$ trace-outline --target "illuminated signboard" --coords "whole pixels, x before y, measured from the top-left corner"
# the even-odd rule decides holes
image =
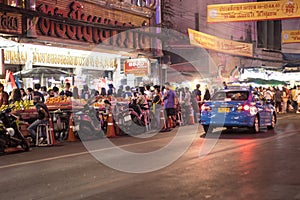
[[[207,6],[207,22],[233,22],[243,21],[266,20],[282,19],[295,18],[300,18],[300,2],[296,0],[284,0],[282,1],[277,1],[255,2],[246,3],[226,4],[216,4]]]
[[[149,59],[143,58],[139,58],[135,59],[129,59],[125,61],[124,68],[124,73],[127,74],[133,74],[137,77],[139,77],[148,76],[149,74],[150,63]]]
[[[282,32],[282,42],[283,44],[288,43],[300,43],[300,30],[285,30],[283,31]]]

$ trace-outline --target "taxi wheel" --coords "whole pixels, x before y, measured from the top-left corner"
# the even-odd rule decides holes
[[[254,121],[252,129],[251,127],[253,133],[259,133],[260,131],[259,118],[256,114]]]
[[[271,125],[266,127],[268,128],[266,129],[269,129],[270,130],[275,128],[276,122],[276,118],[275,114],[272,114]]]

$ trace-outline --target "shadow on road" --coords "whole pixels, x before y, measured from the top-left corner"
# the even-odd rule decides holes
[[[207,133],[207,135],[212,134],[220,134],[219,140],[220,139],[262,139],[271,137],[275,135],[275,131],[273,130],[262,130],[258,133],[255,134],[253,133],[249,130],[242,128],[235,128],[231,129],[226,129],[218,130],[214,130],[210,133]]]

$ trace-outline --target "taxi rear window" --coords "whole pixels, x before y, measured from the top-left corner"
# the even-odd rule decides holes
[[[243,101],[248,99],[249,92],[247,91],[218,91],[220,92],[216,92],[214,96],[213,96],[211,100],[214,101],[224,101],[226,99],[230,99],[232,101]]]

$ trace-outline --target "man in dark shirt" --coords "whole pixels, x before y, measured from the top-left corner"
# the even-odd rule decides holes
[[[70,90],[71,85],[69,84],[71,83],[66,83],[64,90],[60,92],[60,96],[64,96],[71,97],[73,96],[73,94]]]
[[[36,96],[40,97],[42,102],[45,102],[44,96],[40,91],[41,85],[37,83],[34,85],[34,93],[33,91],[34,97]]]
[[[199,121],[198,116],[199,114],[200,116],[200,112],[202,103],[202,99],[201,95],[202,95],[200,88],[201,85],[200,84],[196,84],[196,90],[195,88],[191,96],[191,98],[192,105],[194,112],[194,120],[195,122]]]
[[[40,97],[39,96],[35,96],[33,102],[34,100],[34,104],[38,113],[38,117],[37,118],[28,128],[29,133],[30,133],[32,138],[35,144],[36,139],[40,139],[38,138],[36,138],[36,133],[38,125],[43,124],[48,124],[49,122],[50,114],[48,109],[46,105],[42,102]],[[44,137],[45,137],[45,135],[41,136]]]
[[[223,83],[224,89],[228,89],[227,83],[224,81]]]
[[[201,95],[200,84],[198,84],[197,83],[196,88],[193,92],[194,97],[195,97],[197,102],[200,102],[201,100]]]

